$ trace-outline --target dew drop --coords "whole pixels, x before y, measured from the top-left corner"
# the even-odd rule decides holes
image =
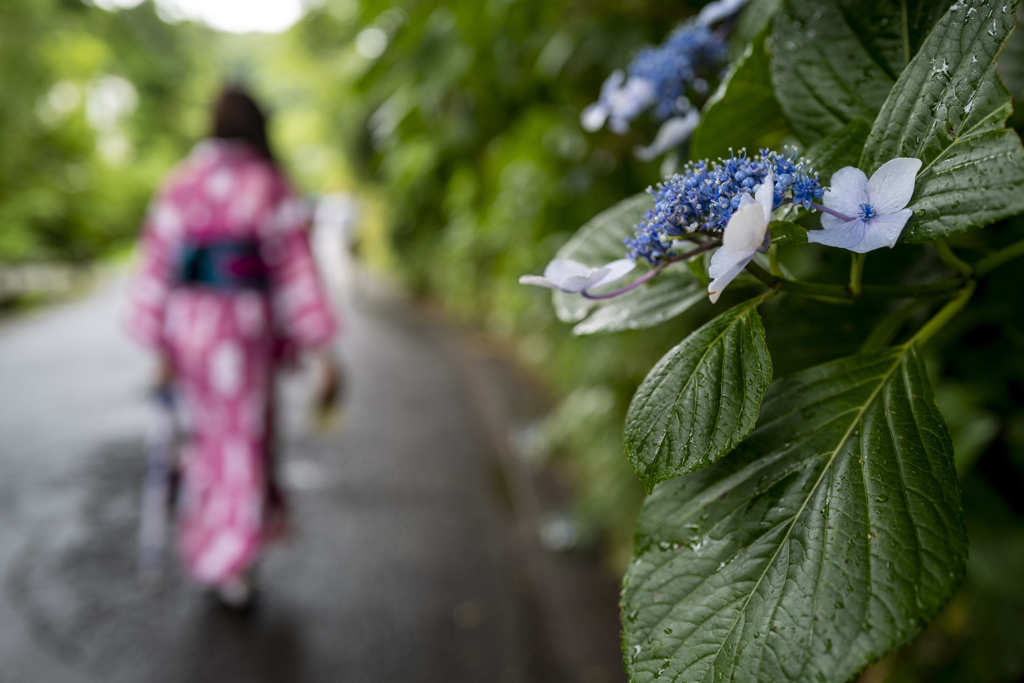
[[[879,503],[883,503],[887,502],[888,498],[888,496],[883,494],[875,497],[875,501]]]

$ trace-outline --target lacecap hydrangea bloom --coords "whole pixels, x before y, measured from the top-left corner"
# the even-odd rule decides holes
[[[800,160],[794,148],[781,153],[765,149],[751,159],[743,149],[729,158],[711,162],[703,160],[687,165],[682,173],[672,176],[656,187],[648,190],[654,197],[655,205],[645,216],[645,220],[636,226],[634,238],[624,240],[631,259],[657,265],[677,256],[674,245],[679,239],[693,233],[720,234],[740,205],[743,194],[756,194],[770,172],[774,180],[772,197],[774,209],[789,201],[808,209],[823,197],[824,191],[818,179],[805,160]]]
[[[913,196],[917,174],[922,165],[921,160],[914,158],[895,158],[885,163],[868,179],[864,172],[854,167],[845,167],[833,174],[830,188],[824,195],[821,219],[823,230],[808,231],[808,242],[843,248],[858,253],[864,253],[883,247],[893,248],[912,213],[906,206]]]
[[[728,55],[728,44],[707,26],[691,21],[678,26],[660,46],[643,48],[626,68],[628,77],[646,81],[652,84],[654,95],[652,99],[652,112],[656,119],[664,120],[674,115],[685,113],[691,106],[685,97],[687,88],[695,86],[699,90],[707,90],[707,84],[699,81],[702,71],[718,68],[726,62]]]
[[[581,125],[588,131],[598,130],[607,122],[610,129],[619,134],[627,132],[630,122],[650,108],[657,120],[664,121],[687,114],[692,108],[686,95],[689,88],[702,94],[710,89],[705,77],[718,74],[728,61],[728,45],[723,31],[713,31],[710,25],[733,15],[745,4],[747,0],[718,0],[707,5],[698,16],[677,26],[661,45],[642,48],[623,72],[617,69],[604,81],[598,101],[587,107],[581,114]],[[662,133],[664,139],[674,132],[678,137],[679,125]]]

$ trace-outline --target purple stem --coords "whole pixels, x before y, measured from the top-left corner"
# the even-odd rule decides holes
[[[721,240],[711,240],[686,253],[670,259],[647,272],[643,275],[633,282],[619,289],[603,294],[589,294],[586,290],[579,292],[583,297],[594,300],[600,300],[612,298],[628,292],[653,278],[663,269],[669,265],[676,262],[690,259],[694,256],[720,245]]]
[[[822,205],[812,202],[811,206],[818,211],[832,215],[844,221],[850,222],[856,220],[856,217],[851,217]]]
[[[608,293],[596,295],[589,294],[586,290],[581,291],[582,296],[589,299],[598,300],[612,298],[629,291],[648,281],[658,274],[665,264],[652,269],[632,283],[621,288]]]

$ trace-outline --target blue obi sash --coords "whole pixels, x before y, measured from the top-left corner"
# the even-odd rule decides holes
[[[261,257],[258,241],[243,239],[223,239],[200,243],[188,241],[183,245],[176,278],[177,284],[183,286],[199,286],[229,291],[242,290],[253,290],[266,291],[269,287],[269,279],[266,267]]]

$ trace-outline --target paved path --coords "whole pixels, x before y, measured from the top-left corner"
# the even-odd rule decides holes
[[[287,545],[271,551],[259,570],[266,600],[253,617],[244,621],[212,610],[204,596],[175,573],[156,589],[144,589],[134,581],[134,556],[148,359],[122,336],[119,326],[123,281],[102,285],[95,295],[0,325],[0,683],[268,682],[541,683],[572,680],[611,681],[620,675],[595,666],[571,677],[558,665],[521,539],[500,497],[493,444],[444,331],[394,304],[365,303],[348,311],[342,354],[350,377],[347,424],[339,434],[323,434],[309,428],[303,411],[308,392],[300,377],[285,385],[286,478],[295,490],[296,533]]]

